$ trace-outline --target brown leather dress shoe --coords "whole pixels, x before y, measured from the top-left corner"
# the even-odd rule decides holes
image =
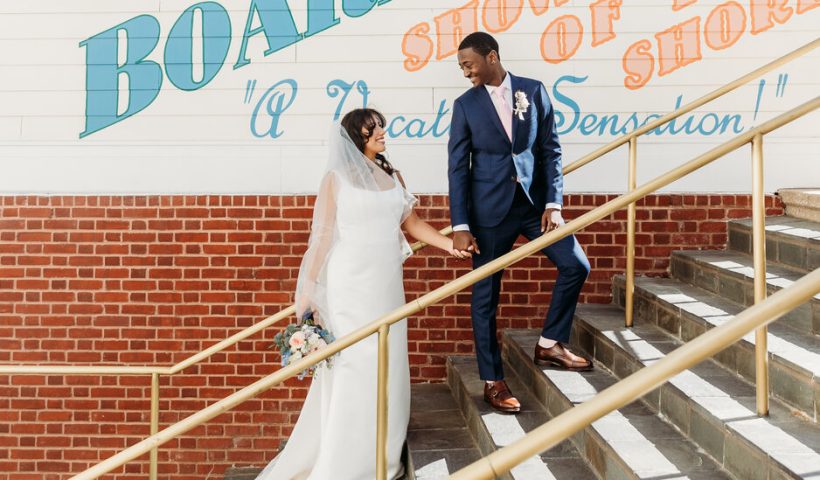
[[[544,348],[536,343],[534,355],[534,364],[541,366],[552,366],[571,371],[588,371],[593,369],[591,361],[585,358],[579,356],[570,351],[567,347],[558,342],[552,347],[548,348]]]
[[[484,391],[484,400],[488,403],[495,409],[501,412],[508,413],[519,413],[521,407],[519,401],[513,396],[504,380],[497,380],[491,386],[485,382]]]

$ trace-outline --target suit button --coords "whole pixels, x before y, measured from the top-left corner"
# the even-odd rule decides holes
[[[515,182],[517,181],[517,177],[514,175],[511,176],[511,181]]]

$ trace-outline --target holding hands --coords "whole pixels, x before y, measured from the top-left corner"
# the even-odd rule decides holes
[[[452,244],[452,248],[450,254],[457,258],[463,259],[471,258],[472,254],[481,254],[475,239],[469,231],[457,231],[453,233]]]

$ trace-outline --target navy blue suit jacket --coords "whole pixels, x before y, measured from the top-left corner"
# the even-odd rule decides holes
[[[553,109],[545,88],[541,81],[513,76],[510,72],[514,109],[518,92],[523,92],[529,105],[521,120],[514,112],[512,123],[512,143],[505,132],[487,89],[482,85],[472,88],[460,96],[454,103],[448,148],[448,170],[451,225],[467,224],[480,227],[497,226],[509,211],[515,194],[516,178],[520,178],[522,185],[536,208],[541,212],[549,202],[562,205],[563,178],[561,149],[555,127]]]

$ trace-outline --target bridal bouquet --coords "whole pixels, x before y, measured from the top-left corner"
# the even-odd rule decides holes
[[[314,352],[324,349],[327,345],[335,340],[330,332],[314,324],[312,312],[306,312],[301,323],[288,325],[283,331],[276,334],[270,348],[278,348],[281,354],[281,365],[286,366]],[[318,367],[325,363],[329,369],[332,365],[332,357],[331,357],[300,373],[297,379],[302,380],[308,373],[313,374]]]

